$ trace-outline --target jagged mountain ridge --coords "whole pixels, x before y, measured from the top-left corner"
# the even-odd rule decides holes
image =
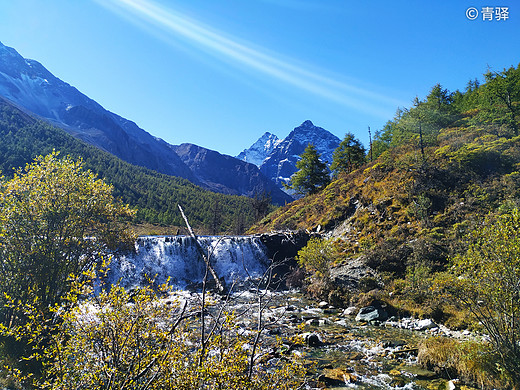
[[[340,144],[340,139],[328,131],[320,127],[314,125],[310,120],[307,120],[293,130],[287,137],[282,140],[267,132],[248,149],[244,150],[237,158],[245,159],[249,158],[254,159],[262,172],[282,189],[284,183],[289,182],[290,178],[297,170],[296,163],[308,144],[313,144],[321,155],[321,159],[329,165],[332,161],[332,156],[334,151]],[[274,137],[277,141],[273,142]]]
[[[56,77],[37,61],[23,58],[15,49],[4,46],[0,41],[0,94],[30,114],[34,114],[49,122],[62,128],[75,137],[110,153],[132,164],[145,167],[161,173],[184,178],[207,189],[227,194],[251,195],[258,191],[270,192],[274,201],[281,204],[291,200],[255,167],[250,167],[238,159],[231,165],[228,160],[232,157],[214,153],[208,149],[198,156],[212,156],[212,165],[222,165],[222,174],[219,178],[209,171],[206,178],[204,170],[198,169],[196,174],[184,163],[170,144],[148,133],[133,122],[107,110],[72,86]],[[226,172],[223,167],[234,168]]]

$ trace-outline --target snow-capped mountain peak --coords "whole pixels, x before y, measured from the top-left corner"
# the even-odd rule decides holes
[[[271,133],[266,132],[249,148],[242,151],[237,157],[237,158],[242,160],[256,165],[260,167],[263,162],[281,141],[277,136]]]
[[[320,127],[314,125],[310,120],[306,120],[299,126],[293,129],[287,137],[281,140],[272,134],[266,133],[249,148],[244,150],[238,157],[238,158],[258,165],[263,173],[274,181],[280,188],[285,190],[281,184],[289,182],[290,178],[297,170],[296,163],[307,146],[312,143],[320,154],[323,161],[330,165],[333,152],[339,145],[340,139],[328,131]]]

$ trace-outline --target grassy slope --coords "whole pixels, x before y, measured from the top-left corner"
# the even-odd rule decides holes
[[[403,274],[406,264],[421,257],[433,266],[442,264],[449,253],[456,251],[457,242],[474,223],[489,212],[517,205],[520,192],[520,137],[504,137],[492,126],[468,126],[470,116],[466,115],[452,127],[441,130],[436,146],[427,147],[424,160],[417,146],[412,143],[389,149],[373,162],[348,175],[335,180],[319,193],[303,198],[277,210],[252,227],[249,232],[261,232],[279,229],[314,229],[319,225],[328,230],[334,230],[335,235],[344,238],[343,248],[346,255],[351,256],[361,252],[381,255],[379,260],[374,258],[380,270]],[[382,259],[390,260],[392,250],[399,259],[385,265]]]

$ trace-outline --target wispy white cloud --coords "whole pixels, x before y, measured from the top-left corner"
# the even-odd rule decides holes
[[[310,70],[310,67],[299,65],[296,61],[292,61],[245,43],[207,26],[179,12],[149,0],[95,0],[101,5],[123,16],[131,16],[131,20],[142,27],[159,29],[167,33],[182,37],[199,48],[219,57],[237,66],[243,66],[310,93],[337,103],[344,106],[382,117],[388,117],[388,110],[397,107],[401,102],[366,89],[349,84]]]

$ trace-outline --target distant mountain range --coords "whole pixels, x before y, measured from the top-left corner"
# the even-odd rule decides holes
[[[192,144],[186,143],[180,145],[171,147],[184,163],[188,166],[198,182],[204,187],[213,191],[223,193],[229,193],[227,189],[232,188],[239,193],[250,197],[262,194],[264,191],[270,193],[272,198],[278,203],[293,201],[293,199],[284,193],[271,181],[264,176],[256,165],[242,161],[236,158],[229,156]]]
[[[283,183],[288,183],[291,177],[297,170],[296,163],[308,144],[312,143],[321,155],[321,159],[329,165],[332,161],[332,156],[334,151],[340,144],[340,139],[328,131],[320,127],[315,126],[309,119],[297,127],[285,138],[281,140],[275,135],[267,132],[249,148],[240,153],[236,158],[256,164],[265,175],[276,183],[281,189]]]
[[[253,164],[194,145],[188,144],[173,146],[141,129],[135,123],[107,110],[72,86],[56,77],[37,61],[23,58],[16,50],[0,44],[0,94],[30,114],[34,114],[54,125],[59,126],[72,135],[114,155],[132,164],[145,167],[165,174],[185,178],[195,184],[211,190],[226,194],[253,196],[257,193],[268,192],[276,204],[283,204],[293,199],[282,191]]]

